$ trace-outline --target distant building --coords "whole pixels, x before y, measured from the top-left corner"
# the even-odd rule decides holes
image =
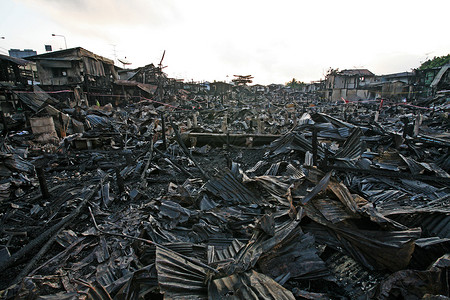
[[[342,97],[346,100],[354,100],[369,99],[369,92],[367,88],[370,84],[370,83],[374,81],[375,75],[367,69],[347,69],[331,74],[329,74],[326,79],[326,98],[333,101],[340,100]]]
[[[258,84],[251,86],[251,91],[252,89],[253,93],[260,95],[265,94],[269,92],[269,88],[266,86]]]
[[[102,104],[107,101],[112,101],[111,97],[114,80],[118,79],[113,60],[101,56],[93,53],[81,47],[77,47],[28,57],[27,59],[36,62],[40,82],[43,89],[48,90],[74,89],[79,87],[81,92],[86,94],[88,100],[91,104],[98,100]]]
[[[369,99],[383,98],[387,99],[396,100],[400,100],[405,98],[410,99],[414,97],[413,90],[414,85],[416,78],[414,72],[402,72],[400,73],[395,73],[377,76],[373,82],[367,84],[366,86],[369,91]]]
[[[428,97],[433,95],[439,91],[446,91],[450,90],[450,64],[446,64],[446,65],[439,67],[430,68],[422,70],[415,70],[416,80],[416,96],[423,97]]]
[[[18,49],[11,49],[7,52],[9,52],[9,56],[17,58],[25,58],[30,56],[34,56],[37,55],[37,52],[31,49],[26,49],[22,50]]]
[[[223,94],[231,91],[232,89],[232,85],[225,82],[216,81],[218,82],[214,82],[210,83],[210,93],[217,95]]]

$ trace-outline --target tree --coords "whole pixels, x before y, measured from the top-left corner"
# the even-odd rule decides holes
[[[295,89],[299,90],[303,88],[306,84],[304,82],[298,81],[294,78],[289,82],[288,82],[285,84],[286,86],[292,88],[290,89]]]
[[[450,63],[450,54],[449,54],[445,56],[436,57],[436,55],[433,59],[429,59],[421,64],[419,68],[419,70],[422,70],[431,68],[440,67],[449,63]]]

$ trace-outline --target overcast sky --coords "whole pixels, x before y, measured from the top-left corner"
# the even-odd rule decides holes
[[[450,0],[406,1],[393,0],[361,1],[330,0],[324,1],[301,1],[229,0],[225,1],[205,0],[0,0],[0,38],[0,53],[5,54],[9,48],[32,49],[44,53],[44,45],[49,44],[56,50],[65,48],[63,37],[51,37],[52,33],[64,35],[69,48],[80,46],[97,54],[110,58],[126,59],[132,63],[131,69],[151,63],[158,64],[164,49],[166,53],[163,63],[169,76],[189,80],[229,80],[236,74],[254,76],[254,82],[263,84],[284,83],[294,78],[307,82],[321,79],[328,68],[366,68],[377,74],[383,74],[407,71],[418,66],[428,57],[450,54],[450,46],[448,13],[450,9]]]

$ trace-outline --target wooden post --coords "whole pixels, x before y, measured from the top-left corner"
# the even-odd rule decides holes
[[[85,84],[86,92],[86,96],[88,108],[91,104],[90,102],[91,98],[89,84],[88,75],[85,75],[84,84]]]
[[[153,137],[151,140],[151,146],[147,156],[149,156],[143,171],[141,175],[141,188],[145,188],[147,186],[146,175],[148,169],[150,165],[153,158],[153,154],[154,148]]]
[[[317,128],[314,127],[312,133],[312,141],[313,159],[313,165],[316,166],[317,166],[317,155],[318,149],[317,132]]]
[[[264,120],[261,115],[258,119],[258,132],[259,134],[263,134],[264,132]]]
[[[198,112],[194,112],[193,115],[193,127],[196,128],[198,127],[198,119],[197,121]]]
[[[66,137],[65,125],[64,123],[63,116],[62,112],[60,112],[58,118],[59,116],[59,121],[61,126],[60,131],[60,137],[62,138]]]
[[[125,190],[124,184],[124,180],[120,173],[120,172],[119,168],[115,168],[116,180],[118,187],[119,193],[122,194]]]
[[[166,133],[165,118],[163,113],[161,112],[160,114],[162,130],[163,147],[163,150],[166,150],[167,148]]]
[[[414,137],[418,136],[419,133],[419,129],[422,122],[422,115],[419,113],[420,114],[416,115],[414,126]]]
[[[45,179],[44,171],[42,167],[36,167],[36,172],[39,182],[42,195],[43,198],[46,199],[50,197],[50,195],[48,189],[47,183]]]
[[[404,118],[403,123],[404,121],[403,134],[403,138],[405,139],[407,134],[407,130],[408,122],[409,122],[408,118]]]
[[[2,120],[3,126],[3,132],[2,132],[5,137],[7,135],[8,127],[6,119],[4,115],[3,111],[0,111],[0,116]]]
[[[227,121],[228,115],[229,114],[225,113],[222,124],[222,132],[226,133],[228,131],[227,126]]]

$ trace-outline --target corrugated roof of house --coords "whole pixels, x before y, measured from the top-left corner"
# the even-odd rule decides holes
[[[375,76],[375,74],[374,74],[367,69],[346,69],[344,70],[343,70],[338,73],[339,75],[350,76],[360,75],[363,76]]]
[[[105,57],[96,54],[81,47],[74,47],[76,48],[72,48],[56,51],[46,53],[33,56],[27,57],[28,60],[32,60],[33,61],[43,59],[63,57],[67,57],[66,58],[71,56],[75,58],[84,57],[89,57],[98,60],[102,61],[109,64],[114,64],[114,61]]]
[[[4,60],[9,61],[15,64],[20,65],[25,65],[29,63],[31,63],[30,62],[24,59],[13,57],[5,55],[0,54],[0,60]]]

